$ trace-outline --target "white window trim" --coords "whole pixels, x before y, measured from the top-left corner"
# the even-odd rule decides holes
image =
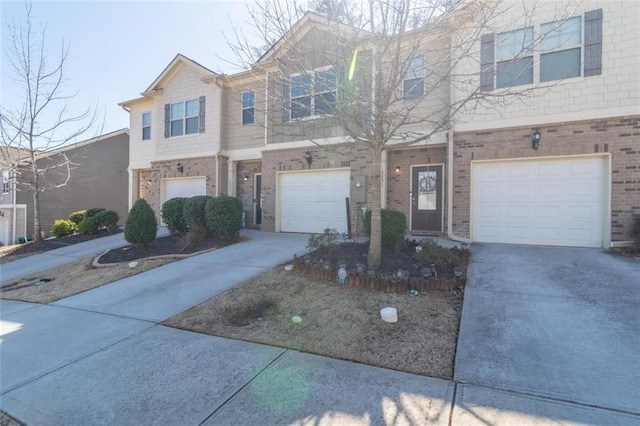
[[[170,116],[169,123],[169,137],[172,138],[191,135],[200,133],[199,132],[187,133],[187,119],[192,118],[198,118],[198,129],[200,126],[199,118],[200,114],[200,102],[198,97],[194,99],[190,99],[180,102],[174,102],[169,104],[169,112]],[[171,119],[171,111],[172,105],[183,104],[183,114],[182,118],[178,119]],[[183,124],[182,133],[177,135],[172,135],[171,124],[177,120],[182,120]],[[194,101],[198,103],[198,111],[195,115],[187,116],[187,102],[191,102]]]
[[[338,77],[336,68],[330,65],[310,70],[307,74],[297,73],[293,73],[289,75],[289,99],[290,105],[288,113],[290,121],[296,120],[300,121],[317,119],[324,117],[332,116],[335,114],[316,114],[315,103],[315,97],[320,94],[335,93],[335,97],[337,101],[338,84],[337,79]],[[316,92],[315,77],[317,73],[328,71],[328,70],[332,70],[336,71],[336,84],[334,90],[321,92]],[[309,95],[293,97],[291,94],[293,86],[292,79],[299,76],[307,76],[310,80],[310,90]],[[294,118],[291,115],[293,110],[292,106],[294,99],[305,98],[310,96],[310,105],[309,107],[312,112],[309,116]]]
[[[141,116],[142,126],[142,140],[151,140],[152,136],[152,115],[151,111],[146,111],[148,112],[143,112]],[[147,113],[149,116],[149,125],[147,126],[144,125],[144,117]],[[144,129],[148,127],[149,129],[149,138],[147,139],[144,138]]]
[[[573,81],[584,78],[584,66],[585,32],[585,16],[583,14],[570,17],[565,20],[573,19],[580,16],[581,24],[580,63],[579,71],[581,72],[579,76],[547,81],[540,81],[541,69],[541,54],[558,52],[577,48],[577,45],[548,50],[542,50],[541,45],[542,34],[540,29],[542,25],[559,21],[551,21],[539,22],[531,25],[495,34],[494,49],[494,90],[513,90],[513,88],[522,88],[526,89],[534,87],[542,87],[560,84]],[[532,53],[522,52],[510,60],[523,59],[527,57],[533,57],[533,72],[532,83],[513,86],[508,86],[498,87],[497,83],[498,79],[497,64],[505,61],[498,61],[497,38],[499,34],[520,30],[529,27],[533,27],[533,49]]]
[[[252,125],[256,124],[255,119],[255,109],[256,91],[251,89],[249,90],[245,90],[241,92],[241,117],[240,119],[241,125],[245,126]],[[252,92],[253,94],[253,102],[251,107],[246,107],[244,106],[243,99],[244,93],[248,93],[246,92]],[[253,109],[253,121],[250,123],[244,123],[244,111],[249,109]]]

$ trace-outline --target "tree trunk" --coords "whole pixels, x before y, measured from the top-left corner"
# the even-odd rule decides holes
[[[372,171],[372,195],[370,244],[367,259],[367,266],[378,268],[381,263],[381,177],[381,166],[382,150],[376,149],[371,151],[373,156],[371,169]]]
[[[43,240],[41,229],[39,196],[40,188],[39,181],[39,177],[37,171],[37,165],[35,159],[35,155],[31,155],[32,162],[32,166],[31,164],[33,179],[33,199],[34,221],[34,232],[33,237],[34,241],[38,242]]]

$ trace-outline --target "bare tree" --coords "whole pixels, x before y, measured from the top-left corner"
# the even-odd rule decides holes
[[[11,78],[21,90],[21,96],[13,104],[6,101],[0,108],[0,137],[2,142],[4,161],[10,167],[15,180],[14,186],[32,194],[34,210],[34,240],[41,240],[40,207],[39,196],[42,192],[65,185],[71,180],[74,163],[62,152],[52,153],[89,131],[96,124],[97,110],[89,107],[82,113],[76,115],[68,112],[67,101],[76,95],[64,95],[65,69],[69,52],[68,46],[62,41],[59,55],[53,61],[49,61],[46,36],[46,25],[35,30],[32,20],[30,4],[25,4],[26,20],[21,24],[11,23],[9,29],[7,56],[11,67]]]
[[[385,151],[420,143],[450,131],[454,121],[461,113],[478,107],[491,108],[534,95],[532,86],[506,88],[499,91],[483,90],[480,84],[481,64],[476,49],[484,33],[504,31],[493,24],[496,16],[510,7],[506,1],[417,0],[370,0],[359,2],[344,0],[312,0],[309,5],[325,15],[309,14],[301,3],[279,0],[264,0],[251,11],[257,34],[269,49],[250,49],[246,39],[239,38],[232,46],[240,62],[259,76],[269,73],[268,110],[264,124],[271,133],[277,132],[289,140],[302,139],[315,140],[324,137],[321,130],[338,126],[349,143],[367,147],[371,155],[372,213],[368,265],[378,267],[381,260],[381,163]],[[320,30],[299,36],[292,29],[306,18],[313,18]],[[533,43],[538,43],[542,34],[534,40],[523,40],[515,59],[526,56]],[[529,22],[536,3],[532,1],[528,12],[522,13],[521,22]],[[460,72],[470,68],[458,66],[464,61],[475,61],[475,72]],[[315,109],[315,113],[304,113],[305,109]],[[318,119],[309,120],[308,115],[316,115]],[[453,91],[464,96],[452,96]],[[282,115],[278,105],[284,105]]]

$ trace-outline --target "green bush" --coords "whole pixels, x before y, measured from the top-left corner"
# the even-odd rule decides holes
[[[54,223],[51,232],[54,236],[59,237],[65,236],[70,234],[77,230],[77,224],[70,220],[61,219],[57,219]]]
[[[176,197],[166,201],[162,206],[161,211],[162,220],[167,226],[169,230],[172,234],[184,234],[188,229],[188,227],[184,215],[184,204],[187,198]]]
[[[334,243],[340,237],[340,233],[334,228],[326,228],[322,234],[312,234],[308,239],[307,243],[306,248],[310,250],[316,250],[320,248],[325,247]]]
[[[157,221],[153,211],[145,199],[137,199],[129,213],[125,226],[125,238],[127,242],[143,247],[155,240],[157,233]]]
[[[85,235],[90,235],[94,234],[98,231],[99,227],[98,221],[93,217],[85,216],[80,222],[77,227],[79,232]]]
[[[96,214],[94,218],[97,222],[99,228],[106,228],[109,232],[113,232],[116,228],[119,220],[119,216],[117,212],[109,210],[102,210]]]
[[[397,247],[405,239],[406,229],[406,218],[404,214],[394,210],[382,209],[381,213],[382,241],[382,247]],[[364,214],[363,221],[363,231],[366,235],[370,235],[371,231],[371,210],[367,209]]]
[[[99,213],[106,210],[105,208],[91,208],[86,210],[86,214],[84,214],[88,217],[94,217]]]
[[[183,209],[184,220],[188,227],[197,226],[201,226],[206,227],[205,210],[206,205],[208,200],[213,197],[205,196],[195,196],[187,199],[184,204]]]
[[[80,222],[86,215],[87,210],[79,210],[81,211],[76,211],[70,214],[68,218],[71,221],[78,225]]]
[[[205,217],[206,225],[210,235],[216,238],[220,238],[236,236],[241,228],[242,216],[242,204],[239,199],[224,195],[210,198],[205,205]]]
[[[433,240],[427,238],[420,243],[421,250],[416,252],[416,257],[422,267],[430,268],[432,264],[435,265],[436,269],[442,271],[449,271],[460,262],[461,258],[451,250],[440,246]]]

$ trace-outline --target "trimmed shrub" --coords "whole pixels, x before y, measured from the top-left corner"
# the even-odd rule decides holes
[[[211,198],[207,201],[205,208],[205,215],[206,225],[210,235],[216,238],[220,238],[236,236],[241,228],[242,223],[242,204],[239,199],[224,195]]]
[[[188,227],[184,215],[184,204],[188,198],[177,197],[166,201],[162,206],[161,211],[161,216],[163,221],[167,226],[172,235],[182,235],[188,231]]]
[[[382,247],[397,247],[405,239],[406,229],[406,218],[404,214],[394,210],[382,209],[381,214]],[[364,214],[363,221],[363,231],[366,235],[370,235],[371,231],[371,210],[367,209]]]
[[[144,247],[153,241],[157,235],[157,221],[153,211],[145,199],[138,199],[134,204],[130,211],[126,222],[124,235],[127,242],[135,245]]]
[[[433,240],[427,238],[420,243],[421,250],[416,253],[416,257],[422,267],[430,268],[431,265],[435,265],[436,269],[442,271],[449,271],[460,262],[461,258],[451,250],[440,246]]]
[[[54,236],[59,237],[65,236],[70,234],[77,230],[77,224],[70,220],[61,219],[57,219],[54,223],[51,232]]]
[[[87,210],[79,210],[81,211],[76,211],[70,214],[68,218],[71,221],[78,225],[80,222],[86,215]]]
[[[85,235],[89,235],[94,234],[98,231],[99,227],[97,220],[93,217],[86,216],[82,219],[78,225],[78,231]]]
[[[94,218],[97,222],[99,228],[106,228],[109,232],[113,232],[116,228],[119,220],[119,216],[117,212],[109,210],[104,210],[97,213]]]
[[[92,208],[86,210],[86,216],[89,217],[95,217],[99,212],[107,210],[104,208]]]
[[[205,196],[195,196],[187,199],[184,204],[183,209],[184,219],[189,229],[185,243],[186,247],[191,247],[195,246],[206,239],[208,232],[205,216],[205,208],[208,201],[213,197]]]
[[[307,243],[306,248],[312,250],[316,250],[330,245],[337,241],[341,234],[334,228],[325,228],[322,234],[312,234],[308,239]]]

